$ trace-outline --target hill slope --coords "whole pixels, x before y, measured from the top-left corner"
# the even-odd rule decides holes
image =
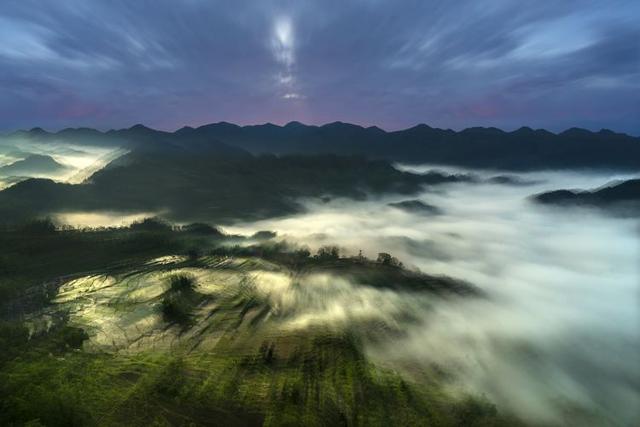
[[[640,179],[632,179],[594,190],[559,190],[543,193],[535,196],[534,200],[542,204],[586,206],[596,207],[613,211],[624,213],[640,213]]]
[[[272,155],[254,156],[241,150],[222,145],[220,150],[199,150],[195,152],[174,146],[157,150],[136,150],[116,160],[90,177],[85,183],[76,185],[59,183],[43,179],[29,179],[0,192],[0,217],[6,221],[31,215],[43,215],[54,212],[107,210],[153,212],[160,212],[172,219],[189,220],[225,221],[263,218],[292,213],[302,209],[297,199],[343,197],[362,200],[370,194],[415,194],[425,186],[471,179],[466,176],[435,173],[416,174],[400,171],[387,162],[370,160],[361,157],[328,155],[276,157]]]
[[[0,167],[0,176],[30,176],[55,175],[66,172],[69,168],[59,163],[51,157],[46,155],[31,154],[26,158],[15,162],[5,166]]]

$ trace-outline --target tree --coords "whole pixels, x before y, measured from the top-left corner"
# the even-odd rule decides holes
[[[384,265],[388,265],[391,263],[392,257],[390,254],[386,253],[379,253],[377,259],[377,263],[379,263]]]
[[[336,246],[323,246],[318,249],[317,253],[316,258],[324,260],[334,260],[339,259],[340,255],[340,249]]]
[[[402,267],[402,263],[395,257],[393,257],[388,253],[379,253],[376,262],[380,264],[389,266],[398,267]]]
[[[308,258],[311,254],[308,248],[309,247],[302,247],[295,251],[295,255],[299,258],[304,259]]]

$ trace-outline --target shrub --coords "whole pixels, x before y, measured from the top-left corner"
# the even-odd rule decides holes
[[[167,321],[182,323],[189,321],[191,318],[191,305],[185,296],[178,293],[172,293],[165,295],[161,303],[161,310],[163,315]]]
[[[161,310],[166,320],[174,322],[183,323],[191,320],[191,310],[197,297],[197,293],[193,291],[196,281],[192,275],[186,274],[176,274],[169,277],[169,289],[165,294],[161,304]]]
[[[82,347],[83,342],[89,338],[88,334],[83,330],[84,329],[69,326],[65,326],[60,332],[63,345],[67,347],[76,349]]]
[[[192,290],[195,285],[195,279],[192,275],[186,274],[177,274],[169,277],[170,291],[175,291]]]

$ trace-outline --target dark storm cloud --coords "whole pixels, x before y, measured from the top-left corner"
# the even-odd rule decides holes
[[[608,127],[637,134],[640,112],[640,33],[636,24],[640,14],[638,1],[458,1],[258,1],[237,3],[198,0],[168,1],[62,1],[7,0],[0,7],[0,129],[36,126],[55,128],[74,126],[123,127],[139,122],[166,129],[221,120],[244,123],[301,121],[317,123],[340,120],[398,128],[422,122],[443,127],[490,125],[512,128],[525,124],[558,130],[569,126]]]

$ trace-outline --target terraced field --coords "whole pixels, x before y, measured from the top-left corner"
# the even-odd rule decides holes
[[[494,425],[515,422],[498,413],[489,402],[445,390],[441,371],[424,368],[411,377],[366,356],[374,344],[402,335],[404,328],[441,299],[483,297],[470,285],[356,257],[310,257],[297,252],[254,249],[216,249],[209,255],[168,254],[85,274],[74,274],[56,283],[49,302],[25,316],[22,321],[2,322],[1,336],[16,351],[4,354],[0,366],[1,423],[5,424],[58,425],[290,425],[423,425]],[[246,251],[267,254],[246,256]]]

